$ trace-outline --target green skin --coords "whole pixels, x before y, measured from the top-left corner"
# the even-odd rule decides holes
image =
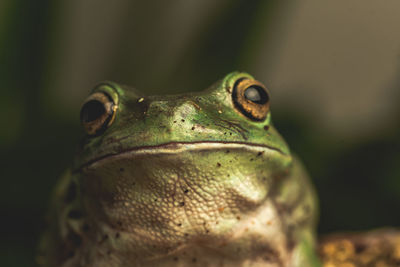
[[[291,154],[287,145],[271,123],[271,115],[269,110],[264,121],[253,121],[234,106],[231,89],[239,78],[254,79],[246,73],[233,72],[203,92],[168,96],[145,96],[135,90],[126,88],[114,83],[108,83],[97,87],[94,92],[106,92],[116,104],[115,119],[99,134],[85,137],[71,170],[67,171],[58,184],[54,194],[50,216],[50,227],[42,239],[38,260],[42,266],[318,266],[314,252],[317,203],[313,189],[303,168]]]

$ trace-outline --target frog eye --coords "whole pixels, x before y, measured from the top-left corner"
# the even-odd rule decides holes
[[[83,126],[87,134],[92,135],[96,135],[100,134],[111,125],[114,120],[117,106],[114,102],[111,96],[104,92],[95,92],[87,98],[82,107],[80,113],[80,119]]]
[[[246,78],[240,78],[235,82],[232,94],[232,99],[236,109],[240,111],[244,115],[250,119],[256,121],[263,121],[266,117],[269,110],[269,94],[265,86],[259,82],[255,80]]]

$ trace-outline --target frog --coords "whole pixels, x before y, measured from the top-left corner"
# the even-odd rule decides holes
[[[62,177],[56,186],[51,202],[49,228],[42,238],[38,259],[40,266],[317,266],[315,258],[315,230],[317,218],[317,205],[316,194],[305,170],[299,160],[291,154],[287,144],[271,123],[270,94],[266,87],[247,73],[233,72],[203,91],[169,96],[147,96],[135,89],[112,82],[104,82],[97,85],[81,107],[80,117],[85,133],[72,166]]]
[[[318,249],[316,230],[318,218],[318,202],[315,190],[307,172],[298,157],[291,152],[287,144],[271,122],[270,92],[263,84],[247,73],[235,71],[229,74],[203,91],[183,94],[147,96],[136,89],[113,82],[101,82],[92,91],[81,107],[80,118],[85,134],[78,146],[77,153],[71,167],[62,175],[54,190],[48,215],[49,225],[40,242],[37,260],[40,266],[163,266],[321,266],[320,258],[331,261],[332,248],[340,248],[342,239],[335,238],[322,244],[324,249]]]

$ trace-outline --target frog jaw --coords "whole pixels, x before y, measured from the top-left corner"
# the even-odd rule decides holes
[[[275,147],[264,144],[255,144],[237,141],[197,141],[193,142],[171,142],[159,145],[147,146],[133,147],[121,152],[107,154],[97,158],[92,159],[84,163],[73,171],[76,173],[82,169],[87,167],[99,161],[106,160],[107,158],[124,154],[135,153],[141,154],[168,153],[178,153],[186,149],[197,149],[202,150],[206,149],[210,150],[215,149],[226,149],[238,147],[259,148],[264,148],[267,150],[272,150],[277,152],[285,156],[289,156],[289,153],[280,149],[279,147]]]

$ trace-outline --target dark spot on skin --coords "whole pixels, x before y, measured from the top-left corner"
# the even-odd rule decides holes
[[[185,204],[185,202],[181,202],[180,201],[179,206],[183,207]]]
[[[177,225],[178,227],[182,226],[182,223],[178,223]]]
[[[68,203],[72,202],[76,197],[77,195],[77,187],[75,183],[73,182],[71,182],[68,187],[67,192],[65,196],[65,202]]]
[[[194,126],[190,129],[194,130],[196,128]]]
[[[258,152],[257,156],[261,156],[264,152]]]
[[[80,219],[83,215],[81,211],[77,210],[72,210],[68,213],[68,217],[72,219]]]
[[[230,150],[226,150],[226,153],[230,153]]]
[[[180,120],[183,122],[185,122],[185,120],[183,119]]]
[[[219,221],[216,221],[216,225],[220,224],[219,223]]]
[[[264,128],[264,130],[268,131],[269,130],[269,126],[267,125],[266,125],[262,128]]]
[[[124,172],[124,168],[120,168],[120,170],[119,168],[120,172]]]
[[[184,194],[186,194],[190,191],[188,189],[184,189],[183,193],[184,191]]]
[[[176,123],[178,121],[173,121],[173,123]]]
[[[192,262],[197,262],[197,259],[196,258],[192,258]]]
[[[208,234],[210,232],[207,228],[206,230],[206,234]]]
[[[242,218],[239,216],[236,217],[238,221],[239,220]]]
[[[155,198],[154,201],[157,202],[158,200],[159,199]]]
[[[250,157],[250,161],[253,161],[255,159],[251,158]]]
[[[217,166],[220,167],[221,167],[221,163],[217,162]]]
[[[120,237],[120,233],[118,231],[115,235],[115,238],[119,238]]]
[[[190,235],[188,233],[184,233],[184,236],[187,237]]]
[[[232,136],[232,133],[230,133],[230,136]]]
[[[228,133],[224,132],[224,136],[225,135]]]

